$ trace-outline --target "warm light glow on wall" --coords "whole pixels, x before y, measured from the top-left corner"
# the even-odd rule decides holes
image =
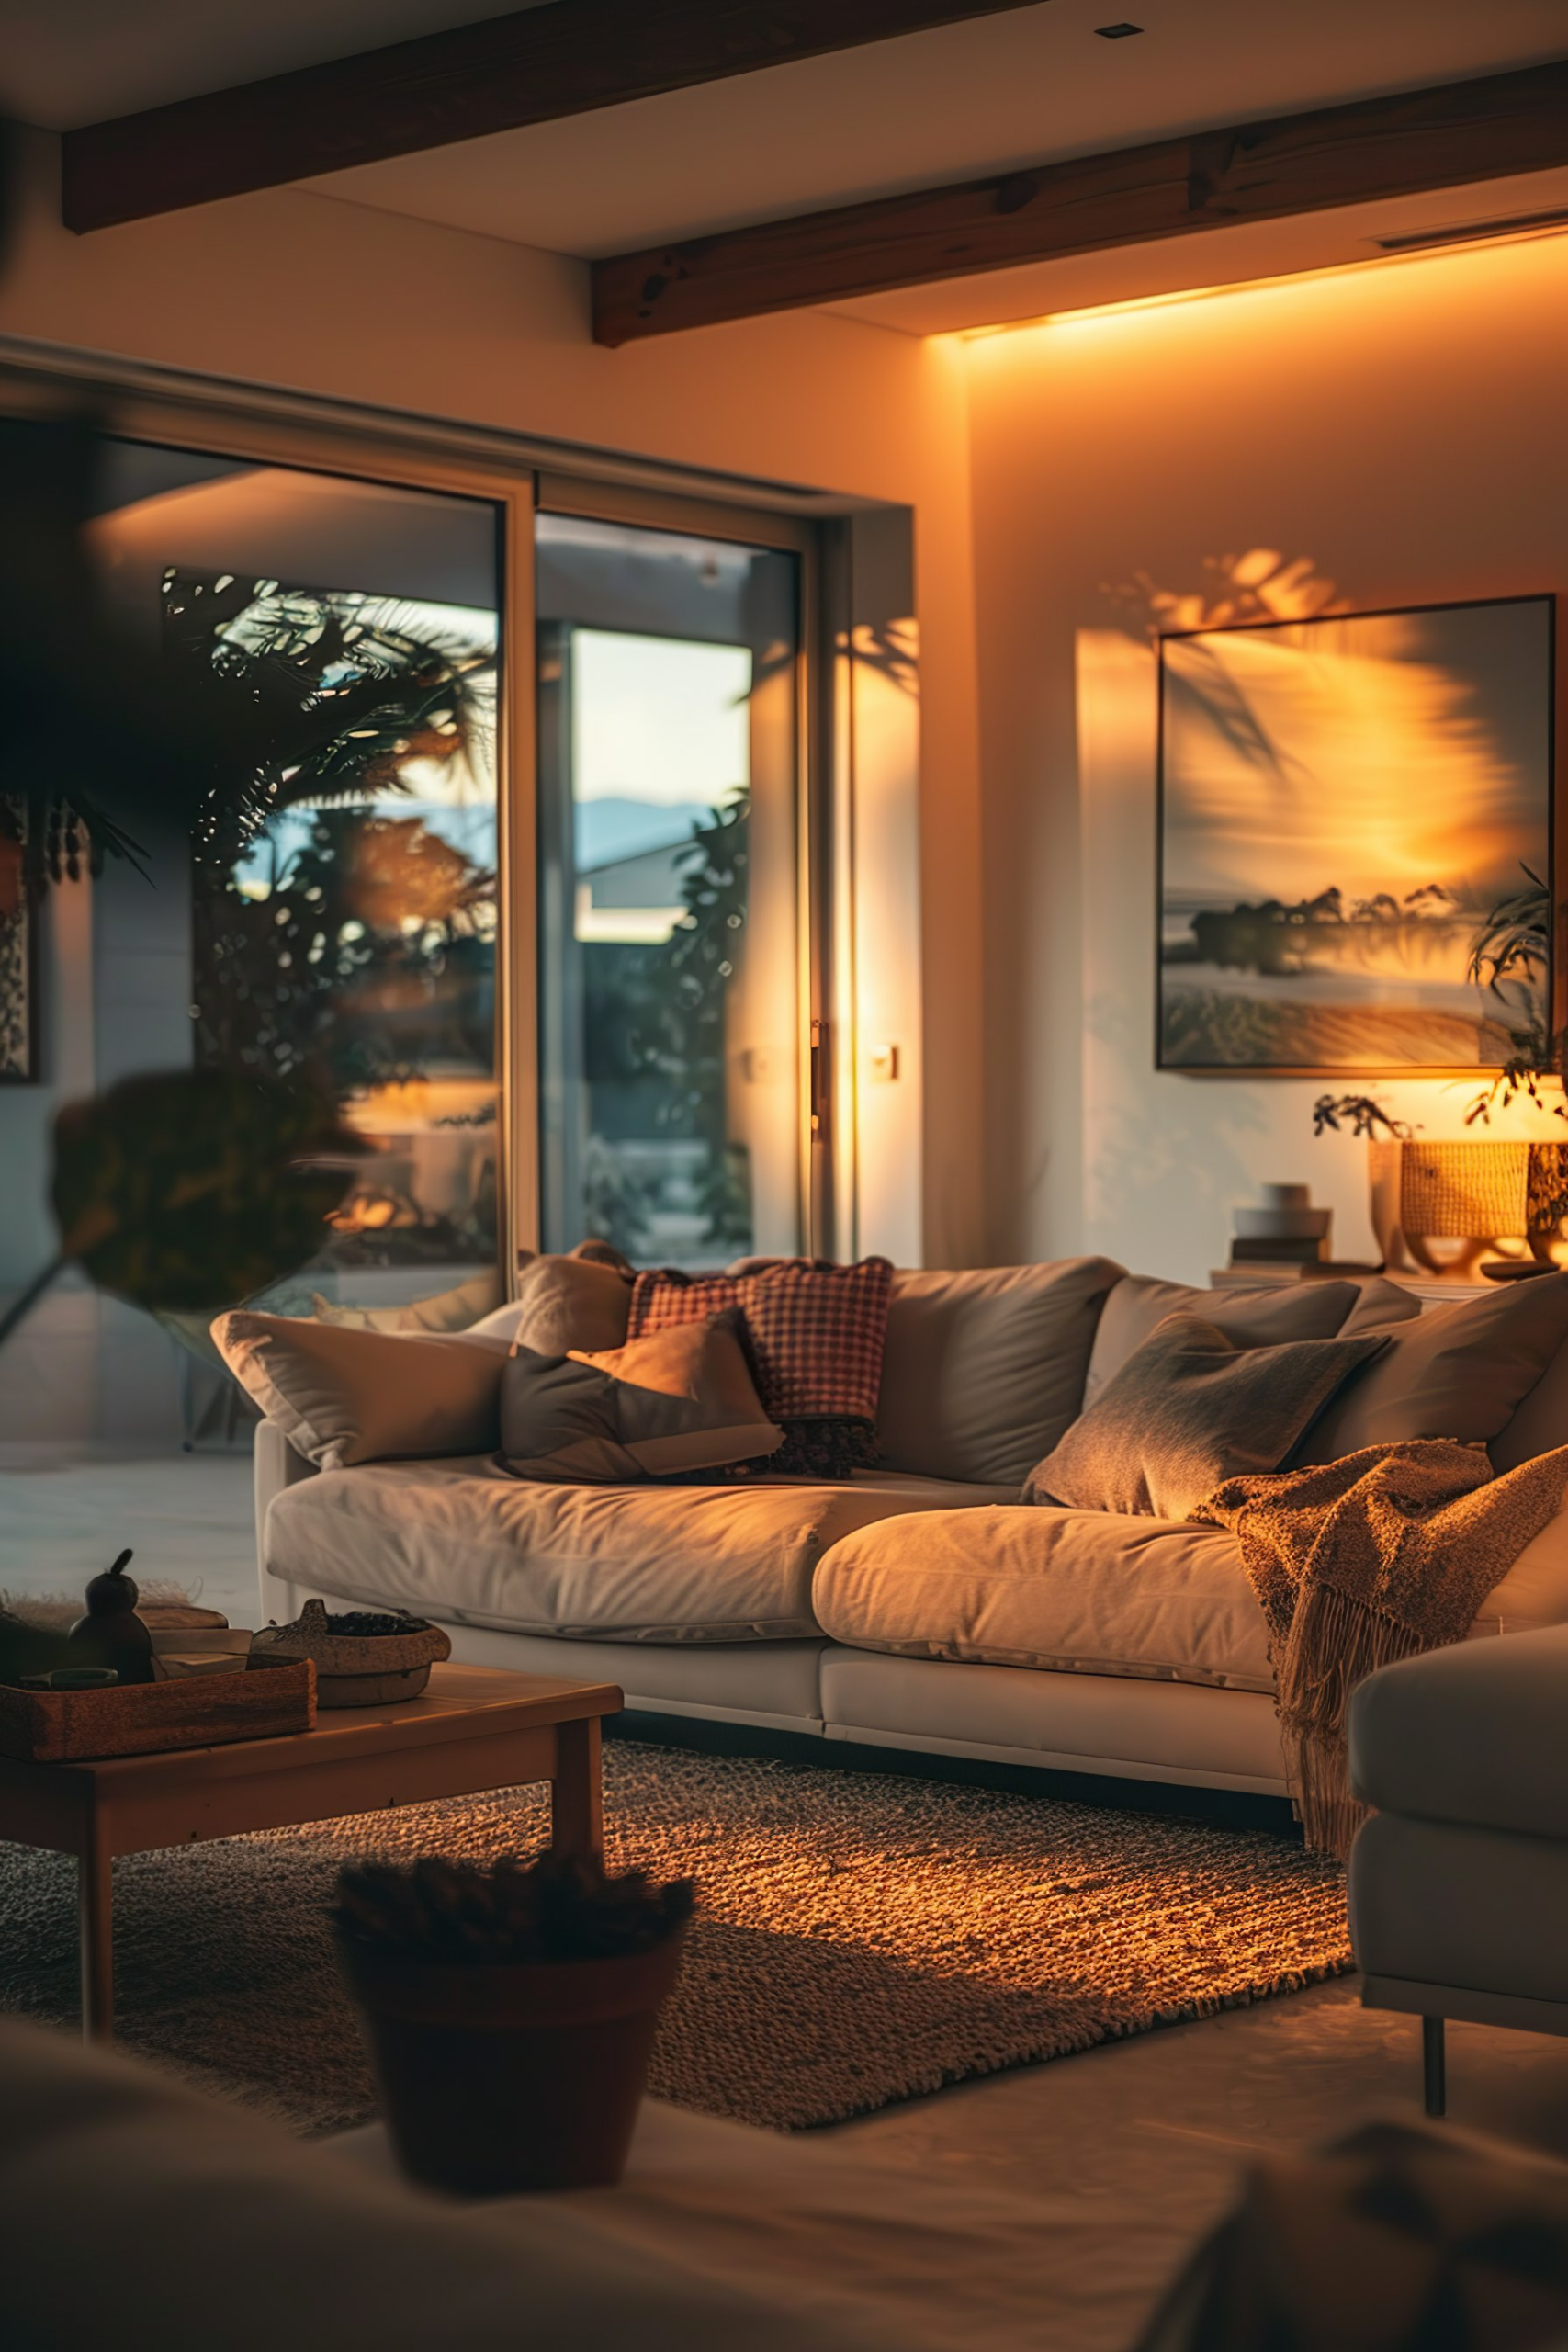
[[[1453,262],[1462,256],[1568,238],[1568,227],[1557,226],[1519,230],[1406,252],[1371,254],[1367,257],[1271,277],[1200,286],[1046,313],[1029,318],[958,330],[931,340],[963,345],[988,342],[997,338],[1086,324],[1198,303],[1228,300],[1362,276],[1367,273]]]

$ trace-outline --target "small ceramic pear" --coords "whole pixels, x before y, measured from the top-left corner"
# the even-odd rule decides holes
[[[118,1556],[108,1570],[92,1578],[86,1589],[87,1613],[73,1626],[69,1641],[70,1663],[114,1668],[122,1685],[153,1681],[152,1638],[149,1629],[135,1613],[139,1594],[138,1586],[123,1573],[133,1554],[128,1547]]]

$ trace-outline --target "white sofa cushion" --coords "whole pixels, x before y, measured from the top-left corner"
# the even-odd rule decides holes
[[[1020,1267],[953,1272],[899,1271],[895,1276],[876,1424],[882,1459],[892,1469],[1018,1488],[1081,1409],[1084,1380],[1101,1305],[1124,1271],[1107,1258],[1089,1257]]]
[[[818,1567],[812,1601],[822,1630],[840,1644],[903,1655],[1182,1681],[1255,1690],[1273,1690],[1267,1629],[1231,1533],[1222,1529],[1103,1513],[1016,1506],[881,1520],[842,1536]],[[1472,1638],[1568,1622],[1568,1512],[1539,1535],[1477,1613]]]
[[[275,1497],[263,1534],[265,1567],[280,1580],[366,1602],[393,1603],[449,1622],[604,1640],[727,1642],[799,1638],[818,1631],[810,1605],[813,1573],[824,1551],[843,1534],[880,1516],[994,1501],[1002,1489],[871,1473],[842,1486],[773,1480],[739,1487],[584,1487],[521,1483],[485,1460],[382,1463],[309,1478]]]

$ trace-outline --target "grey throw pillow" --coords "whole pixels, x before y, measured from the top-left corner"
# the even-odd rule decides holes
[[[734,1312],[647,1335],[611,1351],[546,1354],[514,1343],[501,1380],[501,1464],[519,1477],[558,1483],[628,1484],[652,1477],[678,1477],[770,1456],[782,1444],[784,1432],[768,1419],[759,1398],[741,1338],[742,1318]]]
[[[1221,1329],[1195,1315],[1170,1316],[1132,1356],[1032,1475],[1024,1492],[1027,1502],[1181,1521],[1229,1476],[1278,1470],[1344,1382],[1388,1343],[1383,1336],[1314,1340],[1267,1347],[1238,1347]]]

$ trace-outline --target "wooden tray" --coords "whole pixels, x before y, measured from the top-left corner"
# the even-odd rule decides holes
[[[158,1752],[305,1732],[316,1725],[315,1663],[302,1660],[254,1665],[244,1669],[168,1681],[71,1691],[29,1690],[0,1684],[0,1754],[31,1761],[51,1763]]]

